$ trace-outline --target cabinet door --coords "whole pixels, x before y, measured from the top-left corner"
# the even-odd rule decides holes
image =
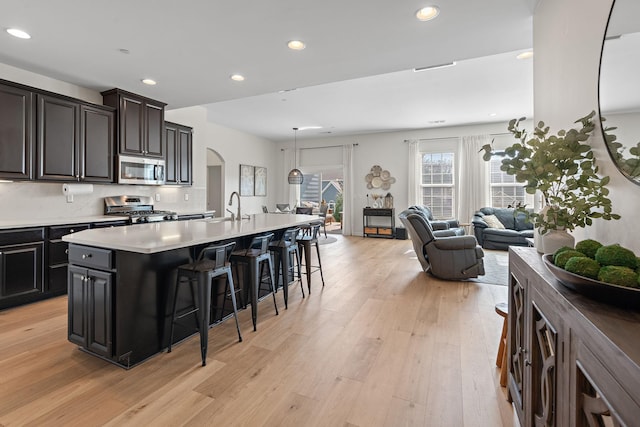
[[[178,164],[177,159],[178,149],[177,151],[178,143],[178,135],[177,126],[169,123],[165,123],[165,163],[166,167],[165,180],[165,184],[176,184],[178,179],[178,174],[177,170]]]
[[[112,345],[111,327],[112,319],[111,313],[112,307],[111,300],[112,275],[109,273],[89,269],[86,282],[87,290],[86,294],[87,298],[86,304],[88,309],[87,328],[87,348],[93,352],[110,358]]]
[[[525,370],[525,326],[526,278],[524,274],[518,269],[514,265],[510,265],[509,304],[508,355],[509,368],[508,373],[508,385],[510,396],[513,401],[514,407],[523,427],[524,413],[524,403],[523,394]]]
[[[0,247],[0,300],[12,298],[25,297],[31,294],[39,294],[43,292],[43,254],[44,242],[36,242],[34,243],[20,244]]]
[[[178,182],[182,184],[192,184],[192,133],[190,129],[184,128],[178,128],[178,157],[179,161],[178,168]]]
[[[68,340],[81,346],[86,347],[87,343],[86,325],[87,321],[87,313],[85,303],[87,299],[86,293],[87,289],[85,283],[87,279],[87,269],[74,266],[68,266]]]
[[[557,326],[552,324],[536,303],[532,300],[530,310],[531,319],[529,323],[530,343],[528,356],[525,360],[525,364],[531,366],[529,393],[530,391],[531,425],[542,427],[551,427],[557,425],[557,412],[556,397],[558,393],[558,372],[559,338]]]
[[[114,166],[114,113],[96,108],[82,105],[81,110],[81,121],[80,170],[81,180],[88,182],[113,182],[114,178],[113,172]]]
[[[77,164],[79,157],[78,151],[79,143],[79,110],[80,106],[78,103],[43,95],[38,95],[38,168],[37,179],[66,181],[79,179],[79,170]]]
[[[164,118],[164,104],[155,104],[149,101],[147,101],[144,106],[146,123],[145,130],[145,156],[162,158],[164,157],[163,142],[165,125]]]
[[[33,105],[33,94],[29,91],[0,84],[0,178],[20,180],[32,179],[33,149],[34,122]]]
[[[120,143],[120,154],[144,155],[144,110],[144,105],[143,100],[122,95],[120,98],[119,117]]]

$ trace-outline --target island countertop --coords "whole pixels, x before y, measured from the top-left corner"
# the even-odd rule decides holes
[[[90,229],[63,236],[62,240],[66,242],[103,248],[128,251],[137,253],[148,254],[224,240],[263,233],[309,223],[313,221],[321,220],[320,216],[312,215],[284,214],[257,214],[241,221],[224,220],[219,218],[182,221],[169,221],[99,229]]]

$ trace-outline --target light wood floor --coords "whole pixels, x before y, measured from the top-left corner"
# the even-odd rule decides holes
[[[241,425],[246,426],[509,426],[514,419],[494,363],[503,320],[494,312],[495,303],[506,300],[507,287],[493,285],[439,281],[421,272],[409,241],[337,236],[338,242],[321,247],[325,270],[326,287],[322,289],[317,274],[313,274],[312,294],[301,300],[299,288],[291,286],[289,308],[285,312],[281,293],[277,294],[282,311],[276,317],[270,298],[260,302],[257,333],[252,331],[249,309],[240,313],[244,341],[239,344],[232,319],[209,330],[210,343],[207,367],[201,367],[197,335],[182,342],[169,354],[163,353],[128,371],[83,353],[66,340],[66,296],[0,312],[0,426],[54,425],[171,426]]]

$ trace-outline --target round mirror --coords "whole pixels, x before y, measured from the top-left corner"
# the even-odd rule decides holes
[[[603,136],[612,159],[622,174],[640,186],[640,18],[640,0],[615,0],[612,7],[602,48],[599,83],[599,105]]]

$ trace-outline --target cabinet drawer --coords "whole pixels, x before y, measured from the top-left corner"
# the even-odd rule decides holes
[[[38,227],[39,228],[17,229],[5,231],[0,231],[0,245],[9,245],[27,243],[42,241],[44,240],[44,228]]]
[[[379,227],[378,230],[378,234],[382,235],[386,235],[390,236],[393,234],[393,230],[391,228],[387,228]]]
[[[61,237],[65,235],[74,233],[78,231],[89,229],[89,224],[74,224],[76,225],[53,226],[49,227],[48,236],[49,240],[53,240],[63,238]]]
[[[378,232],[378,228],[376,227],[364,227],[364,233],[371,234],[377,234]]]
[[[115,221],[110,221],[93,223],[90,228],[103,228],[116,227],[129,225],[129,222],[126,220],[119,220]]]
[[[49,242],[47,246],[48,252],[48,264],[49,266],[61,264],[66,264],[68,261],[68,251],[67,253],[68,246],[68,242],[58,241],[56,242]]]
[[[70,265],[71,264],[110,270],[113,265],[113,252],[110,250],[85,246],[76,245],[70,244],[68,257]]]

